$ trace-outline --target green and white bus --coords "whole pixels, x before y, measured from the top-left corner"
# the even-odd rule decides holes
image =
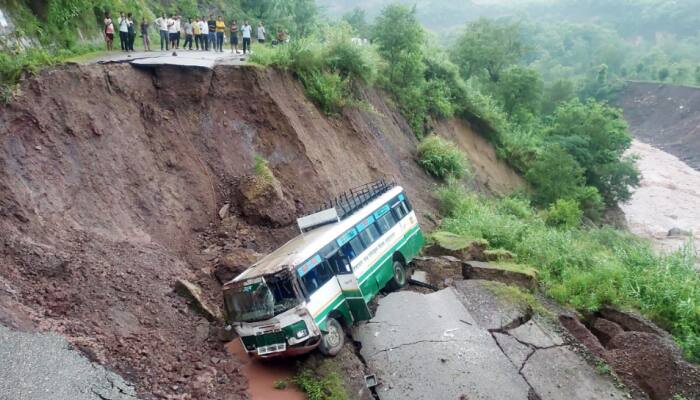
[[[424,240],[414,211],[402,187],[380,180],[349,191],[331,201],[330,208],[297,220],[302,233],[257,262],[224,286],[225,307],[228,321],[237,332],[247,353],[260,357],[303,354],[317,347],[326,355],[335,355],[343,345],[345,337],[344,328],[359,321],[371,319],[372,314],[367,303],[383,289],[396,290],[404,286],[407,280],[407,266],[423,246]]]

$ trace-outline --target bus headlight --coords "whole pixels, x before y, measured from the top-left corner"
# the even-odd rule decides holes
[[[295,335],[297,339],[300,339],[308,335],[308,330],[304,328],[298,331],[297,331]]]

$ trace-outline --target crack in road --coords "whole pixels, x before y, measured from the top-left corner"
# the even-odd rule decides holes
[[[425,339],[427,340],[421,340],[413,342],[405,343],[385,349],[383,349],[371,354],[368,358],[372,358],[381,353],[394,350],[400,348],[414,345],[424,343],[443,343],[458,342],[467,341],[463,340],[431,340]]]

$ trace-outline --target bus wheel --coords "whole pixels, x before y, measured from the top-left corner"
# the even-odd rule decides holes
[[[403,265],[400,261],[394,261],[393,266],[393,275],[391,279],[388,283],[387,286],[390,291],[395,291],[400,289],[404,287],[407,281],[406,270]]]
[[[331,356],[337,355],[343,347],[345,339],[345,333],[340,323],[335,318],[328,318],[327,323],[327,332],[323,334],[319,349],[324,355]]]

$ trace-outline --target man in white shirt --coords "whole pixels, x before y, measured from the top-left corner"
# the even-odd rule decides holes
[[[161,51],[165,50],[169,50],[168,24],[168,21],[164,13],[158,18],[154,22],[158,28],[160,33],[160,37]]]
[[[181,34],[181,18],[179,15],[174,17],[175,25],[175,32],[176,36],[175,40],[176,40],[175,44],[175,48],[179,50],[179,46]]]
[[[202,42],[202,49],[208,51],[209,49],[209,42],[208,38],[209,34],[209,30],[207,22],[202,18],[199,23],[200,28],[201,32]]]
[[[120,12],[120,15],[118,19],[119,33],[121,47],[122,51],[127,51],[128,47],[128,21],[125,16],[124,12]]]
[[[250,52],[251,36],[252,31],[252,27],[249,25],[248,21],[244,21],[244,23],[241,29],[243,44],[243,53],[245,56],[246,52]]]
[[[175,23],[176,22],[175,17],[173,14],[167,21],[168,27],[169,38],[170,46],[171,48],[175,49],[175,44],[177,36],[177,31],[178,33],[177,27]]]
[[[257,41],[260,43],[264,43],[265,41],[265,33],[266,33],[263,21],[260,21],[258,26],[257,29]]]

